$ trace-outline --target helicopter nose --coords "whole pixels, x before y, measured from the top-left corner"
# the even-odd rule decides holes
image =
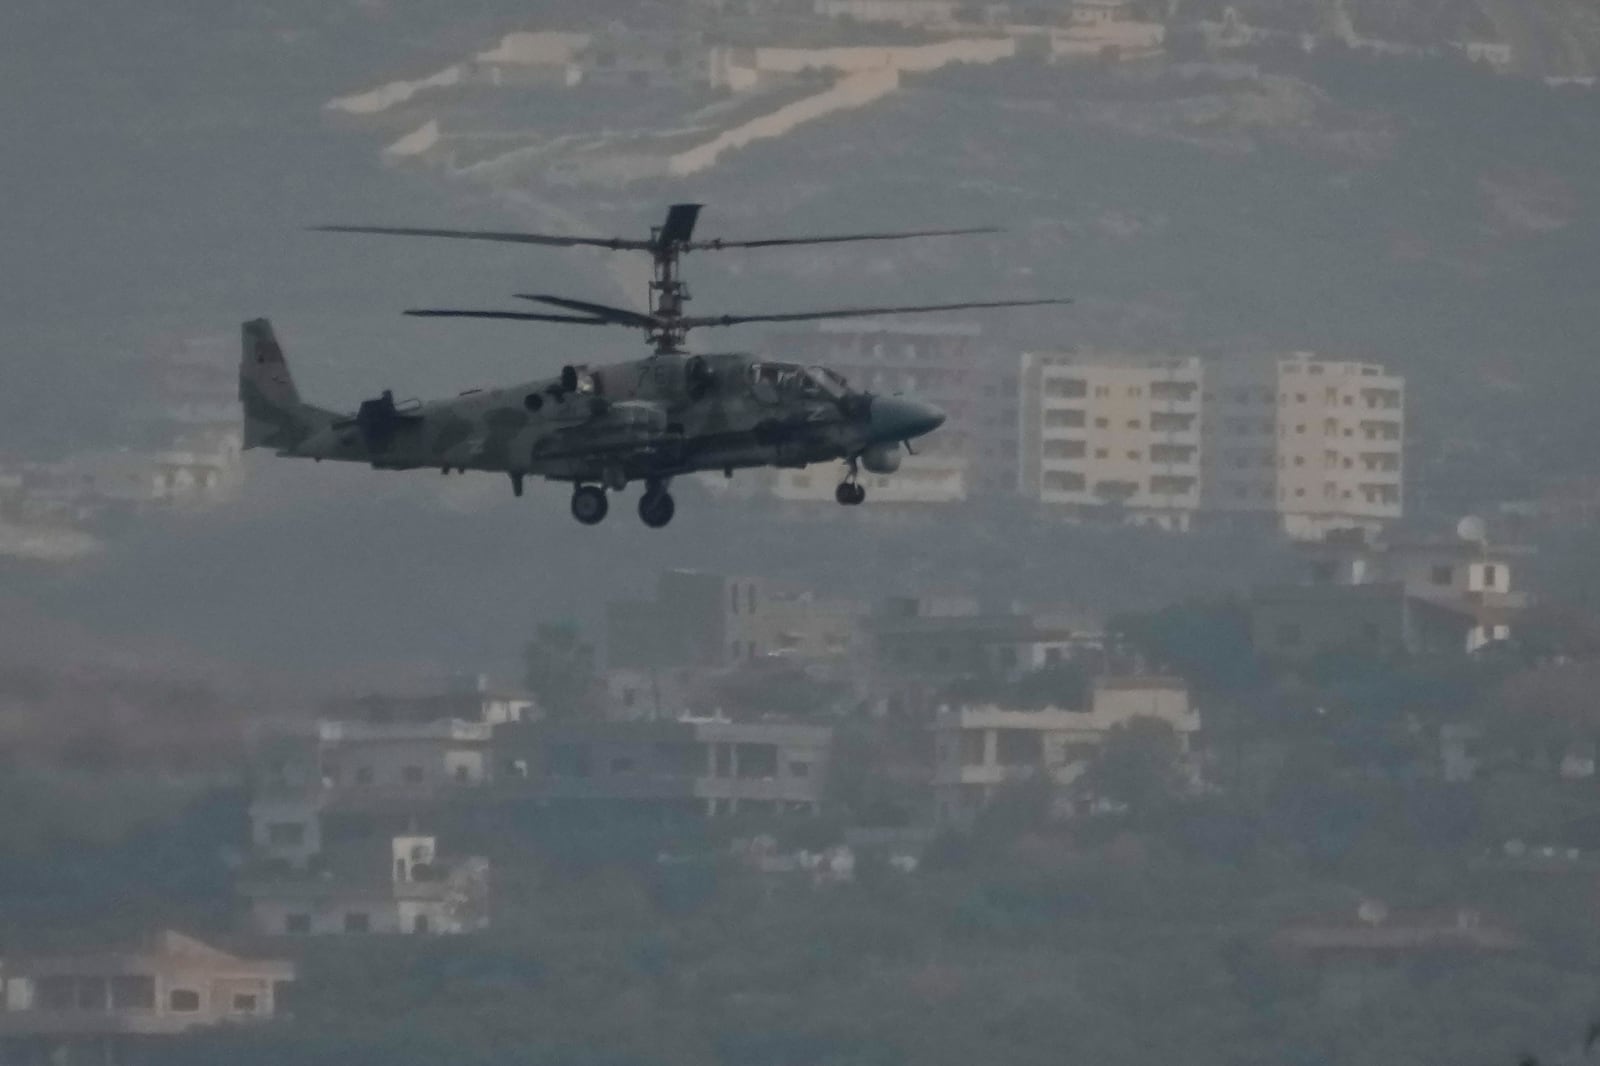
[[[885,441],[903,441],[922,436],[938,428],[946,419],[945,413],[931,404],[918,400],[901,397],[874,397],[870,408],[869,428],[874,439]]]

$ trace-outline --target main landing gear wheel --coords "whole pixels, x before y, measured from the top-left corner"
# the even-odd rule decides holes
[[[839,484],[836,489],[836,500],[840,505],[849,506],[860,505],[866,498],[866,489],[857,483],[847,481]]]
[[[638,506],[639,516],[647,527],[655,529],[662,528],[669,524],[675,513],[675,501],[665,489],[647,492],[640,498]]]
[[[607,495],[601,487],[590,485],[582,485],[575,487],[571,501],[571,511],[574,518],[584,525],[596,525],[606,517],[609,507]]]

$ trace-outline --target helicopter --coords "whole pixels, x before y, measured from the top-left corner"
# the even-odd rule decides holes
[[[701,204],[679,203],[642,239],[359,225],[317,225],[317,231],[468,240],[643,252],[653,259],[650,312],[545,293],[515,294],[540,310],[410,309],[405,315],[642,329],[653,350],[642,358],[597,368],[570,362],[552,377],[500,388],[474,389],[442,400],[397,402],[389,389],[349,414],[303,403],[270,323],[264,318],[243,323],[239,392],[244,414],[244,448],[272,448],[278,456],[364,463],[385,470],[439,469],[442,474],[488,471],[507,475],[518,498],[529,475],[572,484],[571,513],[583,525],[598,525],[608,514],[610,495],[642,482],[638,516],[650,529],[668,526],[675,513],[671,479],[694,472],[772,467],[790,468],[843,459],[847,472],[834,493],[838,504],[856,507],[867,498],[859,474],[893,474],[912,441],[938,429],[946,415],[932,404],[908,396],[882,396],[858,389],[830,369],[781,361],[746,352],[690,353],[685,340],[691,330],[734,325],[1068,303],[1065,299],[1002,300],[735,315],[693,316],[684,310],[690,298],[680,261],[689,252],[939,237],[998,232],[991,227],[733,240],[694,238]]]

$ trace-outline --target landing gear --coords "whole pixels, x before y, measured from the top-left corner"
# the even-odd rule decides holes
[[[839,504],[845,506],[858,506],[866,499],[866,489],[858,483],[859,473],[859,458],[853,456],[848,459],[848,473],[846,479],[837,486],[835,497]]]
[[[675,503],[664,482],[650,480],[638,504],[638,512],[641,519],[647,527],[655,529],[664,527],[670,523],[675,513]]]
[[[598,486],[590,485],[577,485],[574,490],[571,502],[571,511],[574,518],[583,525],[596,525],[606,517],[609,507],[608,499],[604,490]]]

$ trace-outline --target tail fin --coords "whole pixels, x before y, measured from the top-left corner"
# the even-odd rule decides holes
[[[322,412],[301,402],[288,366],[268,320],[263,318],[245,322],[242,327],[242,353],[239,376],[239,397],[244,413],[243,448],[267,447],[291,451],[322,424]]]

